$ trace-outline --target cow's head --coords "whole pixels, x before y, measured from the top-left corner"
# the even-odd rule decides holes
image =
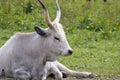
[[[45,20],[48,26],[48,27],[49,28],[45,29],[35,26],[35,29],[38,34],[44,38],[43,46],[47,49],[45,50],[49,52],[48,53],[53,55],[60,56],[64,56],[71,55],[73,52],[70,46],[69,45],[67,40],[66,37],[65,33],[62,26],[59,22],[61,16],[61,12],[58,2],[58,0],[56,0],[57,10],[57,15],[54,21],[52,22],[51,22],[47,8],[41,0],[38,0],[42,6],[44,10]]]

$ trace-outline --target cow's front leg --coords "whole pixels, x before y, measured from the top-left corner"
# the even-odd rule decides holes
[[[80,79],[81,78],[94,78],[98,76],[94,74],[89,72],[73,72],[72,75],[73,76]]]
[[[19,79],[23,79],[28,80],[26,79],[31,79],[31,77],[30,73],[26,70],[25,69],[24,67],[20,67],[22,68],[15,69],[13,72],[13,77],[18,80]]]

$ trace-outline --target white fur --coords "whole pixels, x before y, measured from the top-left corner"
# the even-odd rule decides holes
[[[91,73],[92,72],[77,72],[69,69],[62,64],[57,61],[53,61],[55,62],[47,62],[45,68],[44,69],[45,73],[43,77],[43,80],[45,80],[50,74],[54,74],[56,79],[58,80],[62,80],[63,78],[63,72],[64,74],[65,75],[68,77],[84,78],[92,78],[96,77],[96,75]]]
[[[13,36],[1,47],[0,52],[0,72],[3,68],[4,69],[7,77],[15,77],[22,78],[19,76],[24,76],[24,78],[30,78],[29,74],[30,75],[36,79],[41,78],[42,75],[43,77],[43,73],[44,63],[46,61],[53,61],[60,57],[61,56],[69,55],[68,50],[72,50],[71,49],[66,39],[66,37],[61,25],[62,24],[56,23],[54,23],[54,29],[50,29],[50,28],[43,30],[46,32],[47,36],[41,36],[36,33],[37,32],[29,33],[18,33]],[[57,40],[53,37],[57,37],[61,40],[59,41]],[[18,75],[16,74],[21,73],[23,74]]]

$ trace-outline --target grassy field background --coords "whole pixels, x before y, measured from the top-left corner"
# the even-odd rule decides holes
[[[86,2],[86,0],[59,0],[59,1],[61,8],[62,14],[61,21],[59,21],[63,24],[69,43],[74,51],[74,55],[67,57],[63,57],[58,60],[69,68],[76,71],[85,71],[92,72],[98,75],[98,79],[97,77],[96,80],[120,80],[120,4],[119,6],[120,0],[109,0],[105,3],[101,0],[92,1],[91,3]],[[43,11],[42,8],[37,1],[38,0],[0,0],[0,46],[2,46],[14,33],[19,32],[29,32],[34,31],[34,26],[37,25],[46,28],[47,26],[44,21]],[[55,0],[43,0],[47,6],[52,20],[54,20],[56,12],[55,4]],[[67,80],[76,80],[71,78]],[[84,80],[88,80],[90,79],[86,79]]]

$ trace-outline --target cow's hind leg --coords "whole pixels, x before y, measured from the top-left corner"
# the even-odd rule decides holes
[[[13,73],[13,75],[16,80],[20,80],[20,79],[24,80],[25,79],[26,80],[31,79],[31,76],[29,72],[24,69],[26,68],[20,67],[22,68],[15,69]]]

